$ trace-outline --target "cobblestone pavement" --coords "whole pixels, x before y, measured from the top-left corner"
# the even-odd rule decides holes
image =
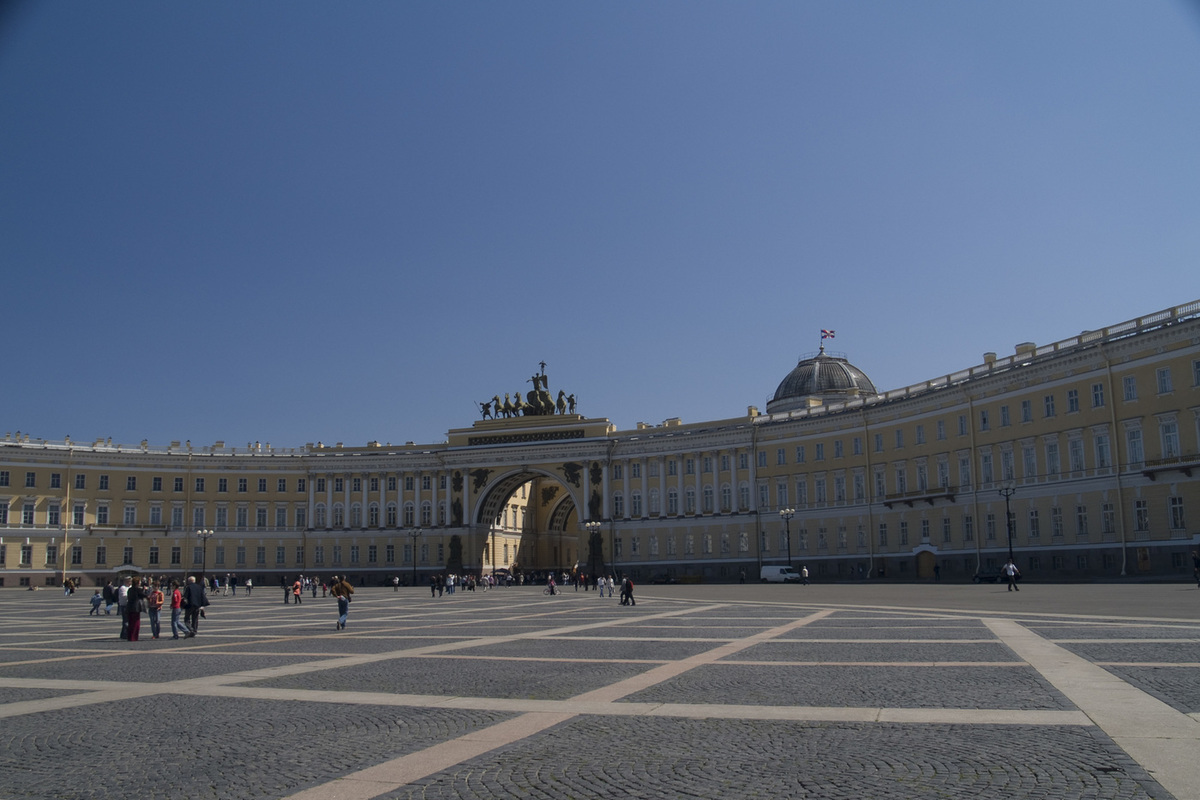
[[[87,595],[0,589],[0,798],[245,798],[351,800],[374,798],[780,798],[1200,798],[1200,597],[1169,585],[1025,586],[1019,596],[984,586],[862,586],[845,587],[640,587],[636,608],[583,591],[548,598],[533,586],[432,598],[423,590],[360,589],[346,631],[335,630],[336,603],[329,597],[284,606],[275,592],[215,598],[197,638],[152,640],[145,619],[141,642],[120,642],[117,616],[88,617]]]

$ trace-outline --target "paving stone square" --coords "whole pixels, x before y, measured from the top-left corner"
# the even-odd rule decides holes
[[[423,658],[397,658],[365,664],[339,667],[298,675],[253,681],[250,686],[320,690],[346,689],[393,694],[423,694],[453,696],[477,696],[542,700],[564,700],[585,690],[595,683],[609,683],[650,669],[652,665],[609,661],[596,663],[568,662],[549,663],[540,668],[513,661],[427,657]]]
[[[678,677],[628,696],[629,702],[704,703],[807,706],[994,709],[1070,709],[1072,704],[1028,667],[923,667],[910,669],[885,666],[797,666],[784,670],[771,666],[726,662],[698,667]]]
[[[1168,794],[1104,735],[1080,728],[1028,728],[1017,726],[926,726],[794,723],[768,724],[751,720],[670,720],[635,718],[578,719],[383,796],[390,800],[494,799],[498,794],[552,800],[608,800],[614,797],[664,798],[843,798],[847,800],[919,800],[942,797],[1053,798],[1057,800],[1170,798]]]
[[[1194,652],[1200,618],[1162,600],[1171,587],[1122,586],[1097,593],[1084,587],[1027,586],[1017,608],[1005,594],[950,586],[806,586],[804,604],[754,585],[639,587],[639,605],[630,609],[582,592],[546,599],[535,586],[431,601],[419,590],[362,589],[351,608],[351,628],[335,631],[331,599],[285,607],[275,594],[218,598],[196,639],[120,642],[116,618],[87,619],[85,603],[58,593],[0,590],[0,799],[161,798],[304,800],[528,796],[549,798],[690,797],[932,798],[939,797],[1191,800],[1200,781],[1200,672]]]
[[[732,661],[834,662],[1018,662],[1018,658],[1012,650],[1000,643],[980,643],[936,642],[926,643],[902,641],[866,642],[844,642],[773,640],[744,649],[725,660]]]

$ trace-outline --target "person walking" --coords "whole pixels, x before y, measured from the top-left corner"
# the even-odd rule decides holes
[[[100,607],[103,602],[103,598],[100,590],[96,590],[95,593],[91,599],[91,609],[89,612],[89,616],[94,614],[98,616],[100,615]]]
[[[330,589],[331,594],[337,598],[339,616],[336,629],[340,630],[345,629],[348,615],[348,607],[354,590],[351,584],[343,578],[341,580],[335,575],[332,580],[332,585]]]
[[[121,620],[120,638],[125,641],[128,637],[128,594],[132,584],[132,577],[126,577],[116,591],[118,614]]]
[[[128,587],[126,592],[125,607],[125,615],[126,623],[123,637],[132,642],[138,641],[140,629],[141,611],[147,607],[146,594],[140,583],[127,578]]]
[[[195,576],[189,576],[183,594],[183,604],[185,608],[185,623],[188,630],[186,636],[190,638],[196,636],[198,632],[198,624],[202,608],[209,604],[203,585],[197,582]]]
[[[806,566],[802,566],[801,573],[802,581],[802,585],[809,585],[809,571]]]
[[[1012,559],[1009,559],[1002,568],[1001,572],[1006,578],[1008,582],[1008,591],[1019,591],[1019,586],[1016,585],[1020,575],[1019,571]]]
[[[183,595],[178,581],[172,580],[170,586],[171,592],[170,599],[172,639],[180,639],[180,633],[187,635],[189,631],[182,621],[183,607],[182,609]]]
[[[292,597],[296,605],[302,604],[302,598],[303,584],[301,579],[297,577],[292,586]]]
[[[153,639],[158,639],[160,635],[160,613],[165,599],[164,594],[156,581],[151,581],[146,600],[148,612],[148,616]]]

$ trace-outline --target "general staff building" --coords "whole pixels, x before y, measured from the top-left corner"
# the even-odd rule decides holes
[[[0,580],[5,587],[57,585],[67,576],[92,586],[125,571],[163,574],[232,573],[268,585],[298,574],[347,574],[361,584],[425,582],[436,573],[573,571],[632,575],[634,580],[727,581],[758,578],[761,565],[806,565],[815,580],[966,580],[995,573],[1011,554],[1026,577],[1037,581],[1128,577],[1189,578],[1200,530],[1200,300],[1040,346],[1027,342],[961,371],[890,391],[878,391],[867,375],[841,355],[822,350],[800,359],[763,407],[736,418],[694,423],[674,419],[619,432],[607,419],[576,415],[573,396],[552,391],[543,367],[527,397],[496,396],[469,427],[451,430],[440,444],[278,447],[210,445],[51,441],[11,432],[0,439]]]

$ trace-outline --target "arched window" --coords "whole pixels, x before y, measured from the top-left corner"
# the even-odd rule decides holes
[[[622,492],[614,492],[612,496],[613,510],[613,516],[619,518],[624,517],[624,498]]]
[[[721,488],[721,511],[727,513],[732,510],[732,492],[730,484],[723,484]]]
[[[705,485],[703,488],[702,500],[704,513],[712,513],[714,510],[714,493],[712,485]]]
[[[379,508],[378,503],[372,502],[368,508],[368,526],[374,528],[379,527]]]
[[[314,523],[315,527],[320,528],[326,527],[326,506],[322,502],[315,505],[314,513]]]
[[[397,508],[395,503],[389,503],[386,510],[386,526],[389,528],[397,528]]]
[[[668,490],[667,497],[667,514],[670,516],[675,516],[679,514],[679,501],[677,489],[673,488]]]
[[[334,528],[339,528],[344,527],[344,507],[341,503],[333,505],[333,515],[332,524]]]
[[[430,501],[423,501],[421,507],[421,525],[427,527],[432,526],[432,505]]]
[[[638,491],[634,491],[631,495],[631,516],[635,518],[640,518],[644,516],[643,511],[642,494]]]
[[[362,528],[362,508],[360,503],[354,503],[351,507],[351,527],[358,528]]]
[[[415,522],[414,515],[415,509],[412,502],[405,503],[403,512],[404,516],[404,526],[410,528],[414,526]]]

